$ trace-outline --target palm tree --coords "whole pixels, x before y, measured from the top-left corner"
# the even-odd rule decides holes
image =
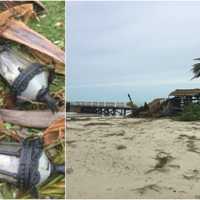
[[[196,78],[200,78],[200,63],[195,63],[197,64],[193,64],[192,70],[194,75],[192,79]],[[197,59],[193,59],[199,61],[200,61],[200,58],[195,58]]]

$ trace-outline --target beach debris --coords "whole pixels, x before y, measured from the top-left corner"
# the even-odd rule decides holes
[[[6,122],[13,124],[18,125],[25,127],[38,128],[46,128],[55,120],[65,116],[65,113],[63,112],[58,112],[54,114],[52,112],[46,111],[22,111],[16,110],[0,109],[0,116],[3,121]]]
[[[179,135],[178,139],[184,139],[186,143],[187,147],[187,150],[191,152],[193,152],[199,154],[200,154],[200,151],[199,144],[196,143],[200,143],[200,138],[198,138],[194,135],[188,135],[182,134],[180,135]]]
[[[7,81],[10,86],[12,91],[16,97],[18,101],[22,101],[26,99],[28,100],[35,101],[45,102],[54,113],[57,109],[56,102],[49,94],[48,91],[50,80],[51,75],[50,71],[46,70],[44,66],[31,60],[26,59],[23,55],[17,54],[17,52],[6,46],[0,46],[0,74],[3,79]]]
[[[178,103],[176,98],[166,98],[168,99],[162,98],[157,98],[148,103],[145,102],[144,105],[134,110],[133,111],[131,115],[128,116],[131,117],[153,117],[158,118],[156,117],[172,116],[176,115],[178,112],[182,111],[182,110]]]
[[[58,173],[65,174],[64,165],[55,165],[49,161],[44,151],[43,150],[43,146],[42,142],[40,138],[25,138],[22,143],[0,143],[0,157],[1,161],[0,166],[0,179],[6,181],[15,185],[19,188],[19,190],[23,192],[30,191],[33,198],[38,198],[38,192],[36,187],[46,181],[51,175]]]
[[[36,32],[31,29],[22,22],[13,19],[9,21],[9,25],[1,32],[1,37],[17,42],[40,52],[61,63],[64,63],[64,52],[51,42],[43,36]]]
[[[66,171],[67,174],[72,174],[74,170],[72,169],[74,168],[69,167],[71,168],[67,168]]]
[[[150,185],[146,185],[142,187],[134,189],[136,191],[141,195],[142,195],[148,192],[149,191],[151,191],[160,192],[161,188],[156,184],[148,184]]]
[[[15,106],[15,99],[13,95],[9,92],[5,90],[6,89],[2,87],[1,89],[0,87],[0,107],[4,109],[13,109]]]
[[[196,169],[192,169],[194,170],[190,170],[184,173],[183,176],[185,179],[190,180],[198,180],[196,181],[200,180],[200,171]]]
[[[42,14],[43,12],[47,11],[44,5],[40,0],[24,1],[8,0],[10,1],[6,0],[8,1],[1,1],[0,4],[0,10],[8,10],[13,8],[13,6],[15,10],[17,6],[21,6],[23,7],[27,5],[27,4],[32,6],[34,11],[38,14]],[[21,11],[21,12],[25,12],[23,8]]]
[[[139,107],[134,113],[133,111],[133,116],[144,117],[160,117],[162,106],[162,105],[164,101],[164,99],[162,98],[157,98],[155,99],[149,103],[144,102],[144,106]]]
[[[112,124],[111,123],[103,122],[90,122],[92,123],[87,123],[83,125],[85,126],[111,126]]]
[[[119,136],[124,136],[125,135],[125,131],[123,130],[119,131],[121,130],[117,131],[114,133],[109,133],[105,134],[102,136],[100,137],[106,137]]]
[[[157,164],[155,165],[155,169],[160,169],[166,166],[166,164],[172,160],[174,158],[168,153],[164,152],[160,152],[157,154],[155,159],[157,160]]]
[[[61,89],[57,91],[51,93],[51,96],[56,100],[58,109],[60,110],[64,110],[65,108],[65,100],[64,93],[65,95],[64,89]]]
[[[64,75],[65,73],[64,62],[60,62],[52,58],[48,55],[45,54],[40,51],[39,51],[32,49],[28,49],[28,53],[29,51],[31,55],[37,60],[43,64],[48,65],[50,65],[54,66],[55,70],[56,73],[59,74]]]
[[[162,103],[166,100],[163,98],[157,98],[155,99],[149,103],[148,102],[149,112],[153,115],[160,114],[161,107]]]
[[[45,183],[40,186],[39,191],[40,197],[41,199],[45,199],[45,197],[48,197],[48,199],[54,199],[52,198],[59,199],[64,199],[65,193],[65,180],[64,175],[55,175],[57,176],[53,176],[48,179],[48,183]],[[27,196],[23,196],[20,198],[25,199],[30,198],[30,196],[25,195]]]
[[[153,101],[148,104],[149,109],[149,113],[154,117],[170,116],[174,116],[183,111],[186,106],[193,104],[197,104],[200,102],[199,99],[200,89],[196,88],[192,89],[177,89],[171,92],[166,99],[162,98],[158,98],[153,100]]]
[[[65,118],[63,115],[62,117],[57,119],[51,123],[47,129],[43,132],[43,138],[45,149],[45,151],[49,159],[58,164],[63,163],[65,159],[65,127],[66,123]]]
[[[63,139],[56,140],[54,140],[52,144],[46,145],[45,146],[45,150],[46,154],[50,160],[54,163],[59,164],[61,164],[65,162],[65,140]]]
[[[25,135],[19,131],[15,130],[11,128],[7,128],[5,124],[4,124],[2,120],[0,123],[0,141],[5,140],[3,139],[9,138],[17,142],[19,142],[24,138],[28,136],[26,135]]]
[[[66,140],[66,144],[70,147],[75,148],[77,146],[76,143],[78,141],[74,140]]]
[[[127,116],[130,117],[150,117],[150,114],[148,105],[145,101],[144,105],[139,107],[134,110],[132,110],[132,113]]]
[[[117,146],[116,144],[116,149],[118,150],[122,150],[127,148],[128,147],[122,144],[118,144]]]
[[[148,103],[146,103],[142,106],[132,111],[132,113],[128,116],[131,117],[157,117],[174,116],[183,111],[185,107],[191,104],[197,104],[200,102],[199,99],[200,89],[196,88],[194,89],[177,89],[171,92],[168,96],[168,98],[157,98]]]
[[[5,30],[9,25],[10,19],[17,19],[22,21],[26,23],[28,22],[28,21],[31,17],[36,16],[36,14],[33,9],[33,5],[31,4],[25,4],[13,6],[10,7],[10,4],[8,7],[7,4],[2,4],[2,2],[0,2],[1,8],[3,7],[3,11],[1,12],[0,13],[1,23],[0,21],[1,32]]]
[[[159,171],[161,172],[166,171],[165,167],[174,159],[170,154],[162,151],[161,151],[156,155],[155,159],[157,162],[154,167],[146,172],[144,173],[147,174],[155,171]]]
[[[61,140],[64,139],[65,133],[64,135],[65,129],[65,118],[63,117],[61,118],[56,120],[52,122],[50,126],[44,131],[43,135],[44,145],[48,145],[53,144],[57,142],[59,141],[57,140]]]

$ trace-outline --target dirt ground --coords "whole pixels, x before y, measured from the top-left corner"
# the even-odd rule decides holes
[[[67,197],[70,198],[168,198],[200,198],[200,122],[179,122],[168,119],[137,119],[103,118],[83,118],[80,120],[67,121],[67,140]]]

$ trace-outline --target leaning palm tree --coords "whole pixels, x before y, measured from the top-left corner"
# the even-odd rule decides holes
[[[193,64],[192,70],[194,75],[192,79],[199,78],[200,76],[200,63],[195,63],[197,64]],[[197,59],[193,59],[199,61],[200,61],[200,58],[195,58]]]

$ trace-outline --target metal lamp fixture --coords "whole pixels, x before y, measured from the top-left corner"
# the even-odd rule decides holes
[[[49,95],[48,90],[51,75],[50,71],[46,70],[44,66],[38,63],[34,63],[34,62],[24,58],[23,56],[18,54],[13,50],[6,46],[0,46],[0,74],[6,81],[9,84],[18,100],[25,100],[38,101],[47,103],[48,107],[54,112],[57,110],[56,101]]]
[[[15,185],[23,192],[30,191],[33,197],[38,197],[38,193],[36,187],[41,184],[48,179],[51,175],[55,173],[59,173],[64,174],[64,165],[53,165],[48,159],[42,148],[42,141],[38,138],[36,139],[26,139],[21,143],[0,143],[0,180],[6,181]]]

